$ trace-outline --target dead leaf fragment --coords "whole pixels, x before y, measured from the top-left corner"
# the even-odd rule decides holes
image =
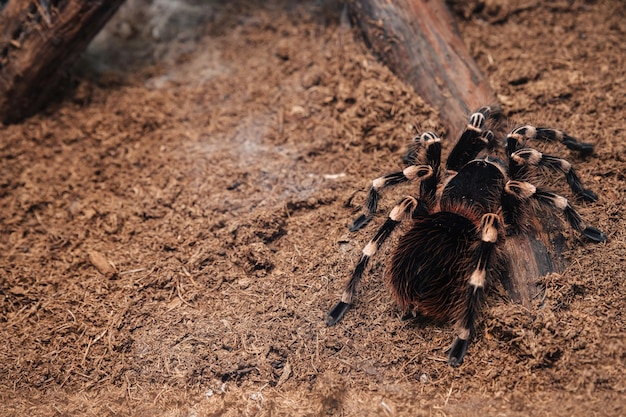
[[[88,252],[89,260],[94,267],[103,275],[108,278],[113,278],[117,272],[115,267],[102,253],[95,251]]]
[[[283,371],[276,385],[277,387],[281,385],[285,382],[287,381],[291,374],[291,366],[289,362],[287,362],[283,368]]]

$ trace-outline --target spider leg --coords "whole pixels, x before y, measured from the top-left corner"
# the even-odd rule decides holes
[[[521,143],[526,140],[530,140],[559,141],[569,149],[577,151],[582,155],[590,155],[593,151],[593,144],[578,141],[573,137],[562,131],[554,129],[542,127],[536,127],[529,125],[526,125],[515,128],[507,137],[507,150],[513,152],[517,149],[512,146],[514,142]]]
[[[606,235],[598,229],[590,226],[586,225],[576,210],[571,206],[566,198],[547,190],[537,189],[533,196],[537,200],[542,203],[562,211],[567,221],[571,227],[586,237],[596,242],[602,242],[606,241]]]
[[[476,320],[484,294],[484,290],[487,274],[499,235],[500,221],[497,214],[492,213],[488,213],[482,216],[480,229],[481,241],[477,251],[477,258],[475,268],[469,278],[469,284],[463,309],[463,314],[458,323],[460,329],[456,338],[450,350],[448,362],[451,366],[455,367],[461,364],[469,344],[470,339],[474,332]]]
[[[573,192],[584,200],[592,202],[597,201],[598,197],[595,193],[588,189],[584,188],[580,179],[576,173],[572,165],[564,159],[542,153],[534,149],[528,148],[523,148],[513,152],[510,156],[509,173],[512,178],[520,178],[526,167],[531,166],[535,167],[539,166],[546,167],[554,171],[559,171],[564,174],[567,182]]]
[[[406,155],[403,158],[403,162],[407,165],[413,165],[418,164],[419,161],[425,161],[426,164],[433,166],[440,164],[441,154],[440,138],[435,132],[427,131],[420,135],[414,137],[410,148]]]
[[[355,219],[348,229],[353,232],[363,228],[371,219],[373,215],[377,210],[379,201],[381,196],[380,191],[384,189],[398,184],[415,180],[423,181],[429,178],[433,179],[428,183],[435,182],[428,187],[433,189],[433,194],[436,186],[441,156],[441,147],[440,138],[435,134],[431,132],[426,132],[420,136],[420,145],[424,148],[423,153],[423,158],[418,158],[425,161],[425,164],[417,164],[409,166],[402,171],[396,172],[377,178],[372,182],[365,205],[365,212]]]
[[[495,118],[499,113],[492,107],[485,106],[480,108],[470,116],[467,127],[450,153],[446,165],[448,170],[458,171],[462,167],[475,158],[478,153],[489,145],[493,140],[493,133],[484,130],[485,123],[488,118]]]
[[[603,242],[607,239],[606,234],[596,228],[586,225],[579,214],[569,203],[567,199],[557,194],[547,190],[538,188],[530,183],[522,181],[512,181],[507,182],[505,186],[505,192],[515,196],[520,200],[532,198],[542,204],[561,211],[569,225],[584,236],[596,242]]]
[[[367,245],[362,249],[362,253],[358,262],[349,280],[346,285],[340,301],[330,310],[326,318],[326,324],[329,326],[333,325],[341,319],[352,303],[357,287],[368,264],[371,257],[379,250],[382,245],[395,229],[403,220],[410,219],[418,206],[418,201],[414,197],[408,196],[402,199],[391,211],[388,218]]]
[[[379,190],[405,182],[411,181],[416,179],[421,180],[432,176],[433,170],[431,166],[427,165],[412,165],[401,171],[385,175],[374,180],[370,188],[365,205],[365,212],[355,219],[348,229],[351,231],[357,231],[366,225],[371,219],[373,215],[377,210],[380,195]]]

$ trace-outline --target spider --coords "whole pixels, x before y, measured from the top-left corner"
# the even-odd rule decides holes
[[[515,128],[506,137],[498,131],[503,117],[500,108],[485,106],[473,113],[466,128],[448,156],[445,168],[441,167],[441,140],[434,132],[426,132],[414,139],[408,157],[411,162],[405,169],[374,179],[369,191],[363,214],[356,218],[350,227],[351,231],[359,230],[369,222],[376,211],[382,190],[401,183],[412,182],[419,184],[419,195],[403,197],[392,210],[384,223],[365,246],[340,300],[328,313],[325,323],[330,326],[340,321],[353,302],[358,284],[370,260],[402,221],[411,223],[393,251],[384,276],[394,298],[405,318],[420,316],[443,322],[455,321],[457,333],[449,351],[448,364],[454,367],[461,364],[475,330],[477,317],[488,285],[507,272],[507,258],[502,248],[507,236],[531,232],[530,221],[539,209],[562,214],[569,226],[591,241],[604,242],[607,236],[598,229],[586,225],[567,199],[538,184],[544,171],[561,172],[575,196],[586,201],[597,201],[597,195],[584,187],[571,164],[564,159],[543,153],[525,145],[528,140],[560,141],[570,149],[586,155],[593,151],[593,145],[578,141],[564,132],[553,129],[526,125]]]

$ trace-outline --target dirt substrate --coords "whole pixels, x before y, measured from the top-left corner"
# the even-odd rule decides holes
[[[400,195],[412,192],[410,186],[385,194],[378,217],[363,232],[349,233],[346,226],[358,214],[371,179],[401,167],[401,156],[415,133],[431,129],[445,135],[437,113],[372,57],[333,1],[210,2],[158,0],[128,3],[89,49],[56,99],[44,112],[19,124],[0,128],[0,414],[40,416],[109,415],[167,416],[420,415],[625,415],[626,338],[625,213],[626,10],[622,1],[476,2],[453,7],[463,37],[514,124],[529,123],[558,127],[595,146],[595,154],[583,159],[557,145],[548,149],[573,161],[585,184],[601,196],[597,204],[576,203],[584,220],[608,233],[607,244],[593,244],[568,231],[567,270],[544,278],[545,298],[529,308],[508,301],[498,289],[490,296],[475,339],[462,366],[452,370],[445,361],[454,326],[424,322],[403,322],[380,278],[390,249],[385,248],[368,269],[355,306],[337,326],[326,328],[323,317],[338,298],[364,244]],[[447,152],[455,138],[444,138]]]

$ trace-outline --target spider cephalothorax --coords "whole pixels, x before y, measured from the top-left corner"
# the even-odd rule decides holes
[[[351,224],[350,230],[355,231],[366,225],[376,211],[381,190],[400,183],[412,181],[419,182],[419,195],[404,197],[391,211],[388,218],[365,247],[339,302],[328,313],[326,323],[331,326],[339,321],[352,303],[358,283],[370,259],[403,220],[411,223],[407,232],[402,236],[393,252],[385,274],[385,278],[400,309],[409,314],[456,322],[457,334],[449,353],[449,364],[455,366],[461,364],[474,329],[485,288],[498,277],[506,274],[507,260],[501,248],[507,236],[529,232],[530,219],[540,208],[561,213],[572,228],[594,242],[604,242],[607,236],[597,229],[586,225],[567,199],[539,185],[542,172],[546,170],[562,173],[575,196],[587,201],[596,201],[597,197],[591,190],[585,189],[570,163],[563,159],[545,154],[526,146],[528,140],[560,141],[569,148],[584,154],[592,153],[593,145],[579,142],[562,131],[525,125],[514,129],[504,138],[497,132],[502,113],[491,107],[482,107],[471,115],[466,129],[448,156],[445,168],[441,167],[441,141],[435,133],[428,132],[416,137],[408,157],[410,164],[404,170],[375,179],[369,192],[364,213]]]

